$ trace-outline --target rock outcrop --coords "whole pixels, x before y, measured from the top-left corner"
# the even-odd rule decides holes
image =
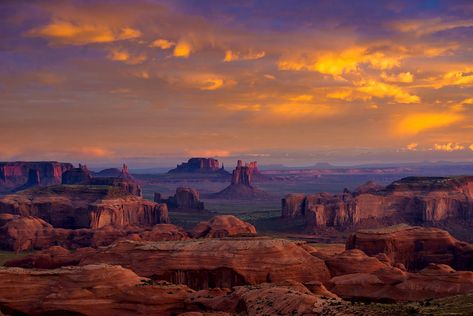
[[[175,315],[181,312],[188,310],[184,303],[189,294],[194,292],[185,286],[162,283],[156,284],[145,278],[139,276],[130,270],[118,266],[102,265],[91,265],[80,267],[71,267],[42,271],[17,268],[0,268],[0,309],[10,315],[26,314],[31,315],[121,315]]]
[[[220,173],[223,175],[228,175],[228,172],[224,168],[223,163],[221,167],[218,160],[213,158],[191,158],[186,162],[178,164],[176,168],[168,171],[169,174],[184,173]]]
[[[448,220],[473,221],[473,177],[410,177],[399,180],[384,188],[373,183],[369,183],[359,188],[353,193],[346,190],[341,195],[336,195],[325,193],[304,196],[298,195],[288,195],[282,202],[282,217],[289,218],[304,216],[308,227],[312,229],[325,226],[334,227],[344,227],[356,225],[369,221],[377,221],[378,224],[407,222],[411,224],[434,223]]]
[[[412,227],[405,225],[390,227],[382,229],[360,230],[351,235],[346,245],[347,249],[359,249],[371,256],[382,253],[386,255],[393,264],[402,264],[409,270],[415,271],[423,268],[427,266],[431,263],[446,264],[458,270],[473,270],[473,245],[468,243],[459,241],[454,238],[446,231],[436,228]]]
[[[371,273],[387,267],[389,264],[381,262],[378,258],[372,257],[367,256],[363,251],[356,249],[348,250],[340,254],[335,255],[328,258],[325,261],[326,264],[331,273],[332,277],[342,275],[357,273]]]
[[[308,253],[304,248],[293,242],[280,239],[258,238],[229,238],[227,239],[204,239],[183,241],[151,242],[122,242],[116,243],[104,249],[98,249],[96,253],[86,257],[81,261],[82,265],[93,263],[102,263],[117,264],[131,269],[139,275],[165,280],[178,284],[186,284],[192,288],[197,289],[219,287],[228,287],[247,284],[255,284],[265,282],[277,282],[287,280],[293,280],[301,282],[326,281],[331,277],[324,262]]]
[[[157,203],[166,203],[170,210],[187,211],[204,211],[204,202],[200,201],[200,194],[196,189],[188,187],[178,187],[174,196],[171,196],[166,199],[162,198],[161,194],[156,192],[154,195],[154,201]]]
[[[60,184],[63,173],[73,168],[72,164],[56,162],[50,161],[52,162],[0,162],[0,191],[5,192],[13,190],[18,190],[19,187],[25,186],[31,187],[31,184],[38,185],[47,185]],[[33,169],[32,173],[29,172]]]
[[[227,187],[221,191],[213,194],[209,195],[210,198],[225,199],[266,199],[271,196],[266,192],[262,190],[255,188],[252,184],[252,178],[255,171],[256,166],[256,162],[252,162],[249,164],[243,165],[242,161],[238,159],[237,165],[232,174],[231,184]]]
[[[367,301],[395,302],[406,301],[419,301],[456,295],[473,293],[473,272],[467,271],[456,271],[446,265],[442,265],[432,264],[417,273],[410,273],[394,267],[387,267],[371,273],[356,273],[337,276],[330,280],[327,287],[330,291],[346,299],[355,299]]]
[[[219,215],[212,218],[208,221],[204,221],[197,224],[195,228],[192,231],[192,236],[196,238],[217,238],[242,235],[256,235],[256,228],[252,225],[248,223],[243,221],[232,215]]]
[[[27,190],[0,198],[0,213],[9,213],[24,216],[31,216],[38,217],[56,227],[73,229],[80,228],[98,228],[108,225],[116,226],[135,225],[151,226],[156,224],[169,222],[168,212],[165,204],[160,204],[149,201],[131,194],[119,186],[93,186],[81,185],[77,186],[59,185]]]
[[[73,185],[89,185],[110,186],[117,187],[131,194],[138,196],[142,196],[142,190],[140,186],[129,173],[127,165],[124,164],[121,171],[119,171],[118,175],[113,177],[96,176],[92,177],[91,173],[85,165],[80,165],[80,163],[78,168],[74,168],[63,174],[62,179],[62,184]],[[111,174],[109,171],[105,174]]]

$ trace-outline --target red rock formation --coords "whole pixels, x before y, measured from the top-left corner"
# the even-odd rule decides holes
[[[38,177],[40,185],[45,185],[60,184],[61,182],[62,173],[73,168],[71,164],[67,163],[51,162],[0,162],[0,186],[3,191],[7,191],[27,184],[30,170],[36,170],[39,175]]]
[[[372,256],[381,253],[386,254],[390,261],[396,264],[402,264],[409,270],[416,270],[421,269],[432,263],[447,264],[459,270],[473,270],[473,245],[459,241],[454,238],[446,231],[435,228],[413,227],[404,225],[375,230],[361,230],[350,236],[346,246],[349,249],[359,249]]]
[[[92,179],[91,174],[87,167],[87,166],[79,164],[79,166],[80,167],[71,169],[63,173],[62,178],[62,184],[90,184],[91,180]]]
[[[85,257],[80,263],[84,265],[92,263],[104,263],[117,264],[130,268],[139,275],[162,279],[179,284],[186,284],[193,288],[198,289],[210,287],[230,287],[235,285],[254,284],[265,282],[277,282],[291,279],[301,282],[320,281],[324,282],[330,277],[329,273],[323,261],[311,255],[295,243],[280,239],[256,238],[231,238],[227,239],[205,239],[184,241],[150,242],[120,242],[104,249],[100,249],[93,255]]]
[[[168,174],[179,173],[221,173],[225,175],[229,175],[224,169],[223,164],[221,168],[218,160],[213,158],[190,158],[188,161],[181,164],[178,164],[176,168],[169,171]]]
[[[388,222],[393,223],[407,222],[413,224],[442,222],[450,219],[462,221],[471,221],[473,217],[473,177],[435,178],[410,177],[394,182],[386,188],[381,189],[373,183],[363,186],[353,193],[346,191],[340,195],[334,195],[326,193],[321,193],[313,195],[308,195],[303,199],[299,196],[295,197],[290,195],[283,200],[282,217],[305,216],[308,227],[314,229],[325,226],[345,227],[369,221],[376,220],[380,223]]]
[[[376,258],[367,256],[363,251],[356,249],[348,250],[340,254],[332,256],[325,260],[327,266],[331,273],[332,277],[341,275],[357,273],[369,273],[374,272],[387,267],[388,265],[382,262]]]
[[[192,236],[196,238],[216,238],[240,235],[256,234],[256,228],[252,225],[248,223],[243,221],[232,215],[219,215],[212,218],[208,221],[203,221],[196,225],[192,232]]]
[[[144,225],[151,226],[155,224],[169,222],[166,205],[161,205],[130,194],[116,187],[83,186],[53,186],[28,190],[0,198],[0,213],[8,213],[41,218],[55,227],[70,228],[98,228],[108,225],[122,226],[127,225]]]
[[[171,196],[164,200],[159,192],[155,192],[154,197],[154,201],[157,203],[167,203],[169,210],[192,211],[204,211],[204,203],[200,201],[200,195],[198,191],[193,188],[187,187],[178,187],[174,196]]]
[[[328,289],[343,298],[348,299],[357,299],[373,301],[389,301],[393,302],[404,301],[420,301],[428,299],[439,298],[463,294],[473,293],[473,272],[467,271],[456,271],[446,265],[439,265],[433,264],[417,273],[413,273],[405,272],[397,268],[389,267],[370,273],[357,273],[338,276],[331,279],[328,283]]]
[[[130,271],[119,266],[99,265],[91,265],[82,267],[70,267],[53,270],[41,271],[16,268],[0,268],[0,308],[10,314],[47,315],[101,315],[105,316],[124,315],[174,315],[187,310],[184,302],[188,295],[194,291],[185,286],[162,283],[154,284]]]
[[[255,166],[256,166],[256,162],[252,162],[249,166],[247,163],[244,167],[241,160],[238,160],[236,168],[233,170],[231,183],[228,187],[221,191],[210,195],[209,198],[234,199],[266,199],[270,196],[268,193],[258,189],[253,186],[251,182]]]

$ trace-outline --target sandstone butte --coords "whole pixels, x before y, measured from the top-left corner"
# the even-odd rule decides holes
[[[252,181],[253,177],[257,174],[259,174],[257,167],[256,162],[251,162],[244,165],[242,161],[238,159],[236,168],[232,171],[232,177],[230,185],[221,191],[213,194],[209,195],[210,198],[233,199],[267,199],[270,195],[270,194],[253,186]]]
[[[366,221],[373,221],[378,224],[391,223],[407,223],[414,224],[439,222],[451,219],[461,221],[470,221],[473,217],[473,177],[409,177],[394,182],[386,187],[370,183],[362,186],[353,192],[346,190],[341,195],[335,195],[327,193],[320,193],[311,195],[295,194],[289,194],[282,201],[282,209],[281,214],[283,218],[292,218],[301,216],[305,218],[308,228],[313,229],[326,226],[342,228],[362,223]]]
[[[155,191],[154,198],[155,203],[166,203],[170,210],[191,211],[204,211],[204,203],[200,199],[200,194],[196,189],[188,187],[176,187],[176,193],[172,196],[170,196],[166,199],[162,198],[161,194]]]
[[[149,201],[125,191],[120,188],[111,186],[69,185],[58,185],[29,189],[18,193],[5,196],[0,199],[0,213],[9,213],[24,216],[31,216],[38,217],[49,223],[54,227],[75,229],[80,228],[98,228],[110,225],[114,226],[141,225],[151,226],[155,224],[169,222],[168,211],[165,204],[160,204]]]
[[[168,174],[189,173],[218,173],[225,176],[228,176],[228,172],[224,168],[223,163],[221,167],[218,160],[213,158],[198,158],[194,157],[189,159],[188,161],[177,165],[177,167],[168,171]]]
[[[473,270],[473,245],[453,238],[447,231],[436,228],[417,227],[413,227],[406,225],[399,225],[382,229],[360,230],[350,236],[346,245],[347,249],[359,249],[371,256],[383,253],[394,263],[402,264],[409,270],[418,270],[424,268],[430,263],[447,264],[458,270]]]
[[[196,238],[206,237],[207,238],[215,238],[232,236],[243,235],[256,235],[256,228],[252,225],[248,223],[243,221],[232,215],[219,215],[212,218],[208,221],[204,221],[197,224],[192,231],[191,235]]]
[[[255,284],[265,282],[277,282],[291,279],[301,282],[308,282],[316,280],[325,281],[331,277],[325,264],[322,260],[311,255],[296,243],[281,239],[259,238],[225,238],[223,239],[204,239],[180,241],[152,242],[118,242],[106,248],[100,248],[92,255],[84,257],[80,264],[100,263],[117,264],[131,269],[141,276],[150,277],[154,279],[162,279],[179,284],[186,284],[195,289],[211,287],[229,287],[246,284]]]

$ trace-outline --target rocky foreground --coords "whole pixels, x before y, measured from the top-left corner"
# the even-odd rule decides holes
[[[0,311],[5,314],[65,315],[321,315],[406,315],[429,310],[439,302],[456,302],[462,294],[462,306],[469,306],[473,289],[473,262],[471,256],[473,245],[458,241],[444,231],[432,228],[397,226],[386,229],[361,231],[350,237],[345,252],[332,253],[320,250],[310,244],[282,239],[256,236],[254,227],[232,216],[219,216],[209,221],[198,224],[194,230],[187,232],[172,225],[157,225],[150,230],[125,236],[104,247],[85,247],[72,251],[55,246],[6,263],[6,267],[0,268]],[[213,238],[213,232],[220,231],[215,235],[227,237]],[[420,257],[424,258],[421,265],[416,259]],[[206,230],[207,234],[195,234]]]

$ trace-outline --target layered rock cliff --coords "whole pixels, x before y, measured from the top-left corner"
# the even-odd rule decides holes
[[[224,170],[224,165],[220,166],[219,160],[212,158],[191,158],[187,161],[177,165],[177,167],[168,171],[169,174],[184,173],[221,173],[224,175],[228,175],[228,172]]]
[[[58,185],[27,190],[0,198],[0,213],[17,214],[23,216],[32,216],[41,218],[55,227],[70,228],[98,228],[107,225],[121,226],[128,225],[151,225],[169,222],[168,214],[166,205],[152,202],[136,196],[119,187],[108,186],[66,185]]]
[[[175,194],[172,196],[170,196],[166,199],[162,198],[161,194],[157,192],[154,195],[154,201],[157,203],[166,203],[170,210],[196,211],[204,211],[204,202],[200,201],[200,194],[196,189],[188,187],[178,187]]]
[[[0,191],[8,191],[24,185],[28,183],[28,179],[34,175],[29,173],[31,169],[36,175],[37,173],[38,185],[47,185],[60,184],[62,176],[64,172],[73,168],[73,165],[69,163],[64,163],[51,161],[49,162],[0,162]]]
[[[441,222],[450,219],[469,221],[473,220],[473,177],[449,177],[445,178],[433,177],[410,177],[399,180],[384,188],[372,185],[364,186],[352,193],[346,190],[340,195],[321,193],[310,195],[291,194],[282,199],[282,217],[287,218],[302,216],[306,217],[307,225],[312,228],[327,226],[344,227],[357,224],[364,221],[373,220],[392,222],[405,222],[413,224]]]

